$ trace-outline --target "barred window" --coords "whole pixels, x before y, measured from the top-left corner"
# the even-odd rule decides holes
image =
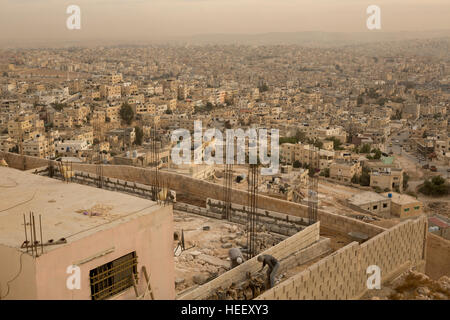
[[[133,284],[133,275],[137,280],[137,259],[136,252],[133,252],[96,268],[90,271],[90,276],[91,294],[92,300],[103,300],[119,293],[134,285]]]

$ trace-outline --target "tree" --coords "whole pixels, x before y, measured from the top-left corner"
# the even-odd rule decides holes
[[[206,107],[206,111],[211,111],[213,108],[214,107],[212,103],[211,102],[207,102]]]
[[[60,112],[61,111],[68,106],[66,105],[68,104],[62,103],[52,103],[51,105],[55,110]]]
[[[262,84],[262,85],[258,87],[259,91],[261,92],[265,92],[269,90],[268,86],[266,85],[268,84]]]
[[[384,106],[386,102],[386,98],[381,97],[377,99],[377,104],[381,106]]]
[[[358,96],[357,101],[357,106],[358,106],[362,105],[364,101],[362,96],[360,96],[362,95]]]
[[[361,186],[369,186],[370,184],[370,172],[369,168],[365,167],[362,168],[362,173],[359,179],[359,182]]]
[[[323,148],[323,142],[319,140],[316,140],[314,144],[314,146],[320,149]]]
[[[375,88],[369,88],[368,92],[367,93],[368,97],[372,99],[378,99],[380,95],[378,93]]]
[[[303,131],[299,130],[297,130],[295,136],[296,140],[303,143],[306,141],[306,135]]]
[[[342,143],[338,138],[334,137],[328,137],[330,138],[326,138],[325,140],[332,141],[333,143],[333,149],[336,150],[342,150],[342,146],[341,148]]]
[[[374,149],[370,152],[375,154],[373,155],[375,156],[367,156],[368,159],[374,159],[379,160],[381,158],[382,154],[381,150],[377,149]]]
[[[294,144],[298,143],[298,139],[297,141],[296,137],[281,137],[279,140],[279,144],[281,145],[285,143],[289,143]]]
[[[408,184],[410,177],[406,172],[403,172],[403,188],[405,191],[408,187]]]
[[[143,138],[144,134],[142,129],[138,126],[136,126],[135,129],[135,144],[140,146],[141,144],[142,146]]]
[[[319,148],[319,149],[323,147],[323,142],[318,139],[313,139],[309,138],[311,139],[307,139],[308,144],[312,144],[315,147]]]
[[[330,170],[329,168],[325,168],[325,169],[321,171],[320,176],[323,176],[328,178],[330,175]]]
[[[426,195],[437,196],[441,196],[448,195],[450,192],[450,186],[446,181],[445,179],[440,176],[434,176],[431,180],[427,179],[423,185],[419,188],[419,192],[420,192]]]
[[[123,103],[121,107],[120,112],[121,119],[127,124],[130,125],[132,122],[134,118],[134,113],[131,106],[127,103]]]
[[[393,101],[391,102],[399,103],[403,103],[405,100],[403,98],[399,97],[395,97],[391,99]]]
[[[355,173],[351,180],[352,183],[354,184],[358,184],[360,181],[360,179],[358,175],[356,174]]]
[[[293,167],[296,168],[300,168],[301,166],[301,164],[299,160],[295,160],[293,164]]]
[[[360,153],[369,153],[371,149],[369,144],[364,144],[360,149]]]
[[[17,153],[17,154],[19,153],[19,149],[18,145],[15,146],[9,149],[9,152],[13,153]]]
[[[391,120],[401,120],[402,118],[402,111],[400,110],[396,110],[395,114],[391,116]]]

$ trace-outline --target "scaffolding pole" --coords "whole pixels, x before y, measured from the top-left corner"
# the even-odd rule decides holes
[[[247,223],[247,259],[250,259],[257,255],[256,243],[257,221],[257,209],[258,187],[258,165],[254,164],[250,164],[249,168],[248,179],[248,200]]]
[[[232,189],[233,169],[233,165],[231,164],[225,164],[224,169],[224,178],[223,199],[223,211],[222,218],[231,221],[231,195]]]
[[[313,224],[317,221],[318,201],[318,176],[320,171],[319,166],[320,168],[320,160],[319,153],[320,149],[316,149],[313,145],[310,145],[309,154],[309,170],[308,193],[308,215],[309,225]]]

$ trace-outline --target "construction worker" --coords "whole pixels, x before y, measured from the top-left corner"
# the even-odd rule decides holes
[[[245,261],[244,260],[241,250],[237,248],[231,248],[229,251],[229,256],[231,264],[231,269],[232,269],[241,264]]]
[[[258,261],[263,263],[263,265],[260,271],[259,272],[263,270],[266,265],[268,265],[267,276],[268,282],[270,283],[270,287],[268,289],[272,288],[274,285],[276,272],[278,271],[280,265],[277,259],[270,255],[259,255],[257,259]]]

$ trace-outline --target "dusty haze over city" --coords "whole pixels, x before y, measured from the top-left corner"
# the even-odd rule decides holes
[[[269,304],[232,304],[240,300],[450,300],[450,0],[0,0],[0,300],[178,300],[163,308],[167,319],[186,319],[186,315],[213,317],[214,307],[198,307],[192,300],[227,300],[218,314],[245,315],[244,308],[269,306],[270,314],[258,313],[258,319],[283,319]],[[284,306],[305,312],[305,304]],[[153,316],[155,303],[145,313]],[[114,310],[111,304],[100,312]]]
[[[219,39],[229,41],[255,40],[252,35],[271,33],[290,33],[285,42],[296,42],[306,36],[291,33],[317,31],[324,32],[361,32],[365,35],[357,35],[356,39],[374,36],[366,28],[366,8],[373,4],[380,6],[382,13],[382,29],[376,33],[409,32],[394,36],[388,33],[387,38],[395,40],[401,37],[414,37],[416,31],[441,31],[433,35],[449,35],[449,22],[450,2],[443,0],[420,1],[416,0],[375,1],[357,0],[215,0],[80,0],[76,1],[56,0],[1,0],[0,23],[0,45],[30,46],[35,45],[58,45],[70,43],[89,44],[100,41],[107,43],[129,42],[210,41],[210,37],[205,37],[201,35],[220,34]],[[81,8],[82,23],[81,29],[74,32],[66,28],[66,7],[75,4]],[[258,38],[267,43],[274,42],[271,36]],[[322,38],[314,33],[313,38]]]

